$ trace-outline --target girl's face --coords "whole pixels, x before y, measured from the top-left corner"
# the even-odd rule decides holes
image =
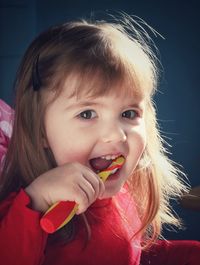
[[[144,120],[145,110],[145,99],[140,99],[132,98],[124,93],[121,97],[112,93],[104,96],[93,98],[86,96],[81,96],[78,100],[76,96],[69,97],[70,93],[69,88],[64,88],[62,92],[47,108],[45,116],[45,127],[48,141],[47,145],[51,148],[58,166],[70,162],[78,162],[94,170],[91,165],[90,160],[96,158],[101,158],[107,156],[112,158],[123,155],[125,159],[123,167],[105,181],[105,193],[103,197],[106,198],[113,196],[119,191],[129,176],[133,173],[144,150],[146,143],[146,133]]]

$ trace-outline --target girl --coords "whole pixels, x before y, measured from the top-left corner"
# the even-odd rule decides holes
[[[178,176],[178,171],[168,159],[157,127],[155,110],[152,98],[156,88],[158,71],[156,58],[151,48],[151,42],[145,31],[135,29],[134,24],[128,26],[115,23],[98,22],[92,23],[82,21],[80,22],[71,22],[50,28],[34,40],[23,57],[16,79],[16,99],[13,131],[1,176],[0,237],[0,260],[7,265],[16,264],[43,265],[82,264],[87,265],[109,264],[128,265],[139,264],[142,246],[148,245],[160,235],[163,223],[179,225],[169,208],[169,198],[180,195],[185,189]],[[52,205],[59,201],[75,201],[79,206],[77,214],[64,228],[50,236],[42,230],[39,224],[41,216]],[[124,156],[125,164],[104,183],[100,179],[96,173],[108,167],[113,160],[120,156]]]

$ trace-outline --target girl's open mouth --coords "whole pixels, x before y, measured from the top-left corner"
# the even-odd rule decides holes
[[[108,172],[107,175],[112,179],[116,177],[118,173],[118,172],[122,166],[124,162],[124,158],[121,156],[115,156],[110,159],[107,157],[99,157],[92,159],[89,161],[92,169],[95,173],[100,175],[104,172]]]

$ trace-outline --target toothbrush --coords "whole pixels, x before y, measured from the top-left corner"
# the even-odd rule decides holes
[[[40,221],[40,225],[45,232],[49,233],[53,233],[68,223],[73,217],[75,215],[78,208],[78,204],[76,202],[72,201],[61,201],[52,205],[46,212],[43,216]],[[113,161],[108,168],[98,173],[98,176],[105,182],[108,177],[112,174],[114,174],[117,170],[118,169],[122,167],[125,161],[124,157],[120,156],[114,160]]]

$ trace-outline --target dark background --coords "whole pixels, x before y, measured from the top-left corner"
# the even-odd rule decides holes
[[[112,13],[115,11],[123,11],[131,15],[136,15],[142,18],[162,35],[164,36],[165,40],[159,37],[155,37],[154,40],[161,54],[161,61],[164,68],[160,82],[158,95],[155,98],[158,108],[158,114],[159,122],[163,135],[170,145],[170,157],[182,166],[189,179],[192,186],[200,185],[199,167],[200,161],[200,146],[199,139],[200,135],[199,90],[199,84],[200,70],[199,66],[200,58],[199,48],[200,34],[200,22],[199,13],[200,9],[197,1],[178,1],[122,0],[80,1],[48,0],[4,0],[0,0],[0,97],[11,105],[13,97],[13,92],[12,88],[16,70],[21,57],[28,45],[39,32],[45,29],[50,25],[68,20],[79,18],[88,18],[94,14],[101,17],[104,12]],[[174,203],[174,208],[179,215],[183,218],[186,228],[182,231],[165,231],[164,234],[168,239],[196,239],[200,240],[200,212],[183,209],[178,203]]]

